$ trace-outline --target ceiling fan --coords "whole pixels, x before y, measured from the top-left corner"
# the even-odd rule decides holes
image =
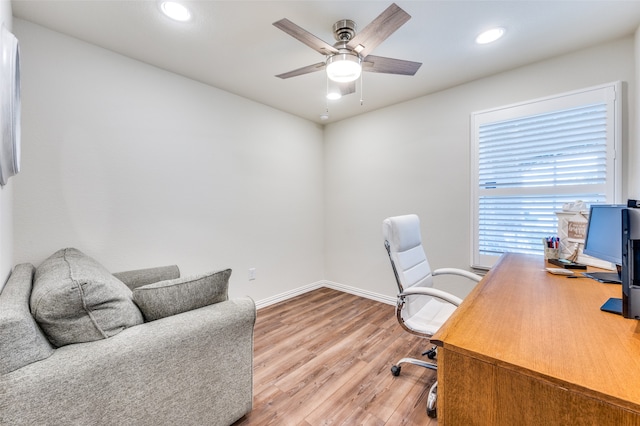
[[[333,25],[333,31],[336,41],[335,45],[330,45],[297,25],[285,18],[273,23],[273,25],[325,56],[325,61],[310,65],[275,76],[285,79],[326,69],[327,75],[329,79],[338,83],[342,95],[355,92],[355,82],[360,76],[362,71],[392,74],[409,75],[415,75],[422,63],[371,55],[372,51],[412,17],[394,3],[392,4],[360,32],[356,33],[356,25],[354,21],[347,19],[340,20]]]

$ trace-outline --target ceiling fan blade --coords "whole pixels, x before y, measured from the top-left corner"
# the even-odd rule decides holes
[[[352,82],[342,83],[338,83],[338,87],[342,96],[346,96],[347,95],[355,92],[356,90],[356,83],[357,82],[353,81]]]
[[[358,32],[354,38],[348,42],[347,47],[359,53],[362,57],[366,57],[371,51],[386,39],[412,17],[394,3],[393,3],[367,26],[362,31]]]
[[[338,53],[338,50],[332,46],[285,18],[273,23],[273,25],[310,47],[323,55],[328,55]]]
[[[335,98],[329,98],[332,99],[336,99],[350,94],[356,91],[356,81],[350,82],[340,83],[327,79],[327,98],[331,94],[340,94]]]
[[[307,66],[294,70],[281,74],[275,76],[284,79],[285,79],[314,72],[319,71],[325,68],[325,62],[322,62]]]
[[[382,73],[406,75],[415,75],[422,63],[403,60],[370,55],[363,59],[363,71]]]

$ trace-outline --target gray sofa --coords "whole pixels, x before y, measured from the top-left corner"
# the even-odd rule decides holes
[[[227,299],[227,286],[230,270],[181,279],[176,266],[147,269],[111,275],[94,261],[75,249],[63,249],[36,268],[29,264],[16,265],[0,296],[0,425],[230,425],[252,409],[253,330],[255,319],[255,305],[250,298]],[[122,308],[111,304],[116,299],[127,304],[129,310],[125,326],[99,324],[107,317]],[[118,287],[118,297],[100,301],[92,300],[91,290],[106,283]],[[64,309],[75,302],[60,302],[62,297],[76,298],[79,293],[83,312],[76,318],[53,318],[60,314],[70,316]],[[47,306],[46,298],[54,301]]]

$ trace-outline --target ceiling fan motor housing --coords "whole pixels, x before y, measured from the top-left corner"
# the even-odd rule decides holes
[[[355,36],[357,27],[355,21],[347,19],[343,19],[336,22],[333,26],[334,38],[339,42],[347,42]]]
[[[361,58],[359,54],[348,48],[347,43],[356,35],[356,25],[354,21],[348,19],[344,19],[336,22],[333,26],[334,37],[337,41],[334,45],[338,52],[327,57],[326,62],[326,69],[329,79],[337,82],[344,83],[356,80],[361,74]]]

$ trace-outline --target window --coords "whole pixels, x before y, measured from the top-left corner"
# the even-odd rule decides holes
[[[471,114],[472,172],[472,263],[475,268],[490,268],[502,253],[509,252],[543,254],[542,238],[557,234],[557,220],[555,212],[561,211],[564,203],[581,200],[587,203],[619,203],[621,186],[621,109],[620,82]]]

